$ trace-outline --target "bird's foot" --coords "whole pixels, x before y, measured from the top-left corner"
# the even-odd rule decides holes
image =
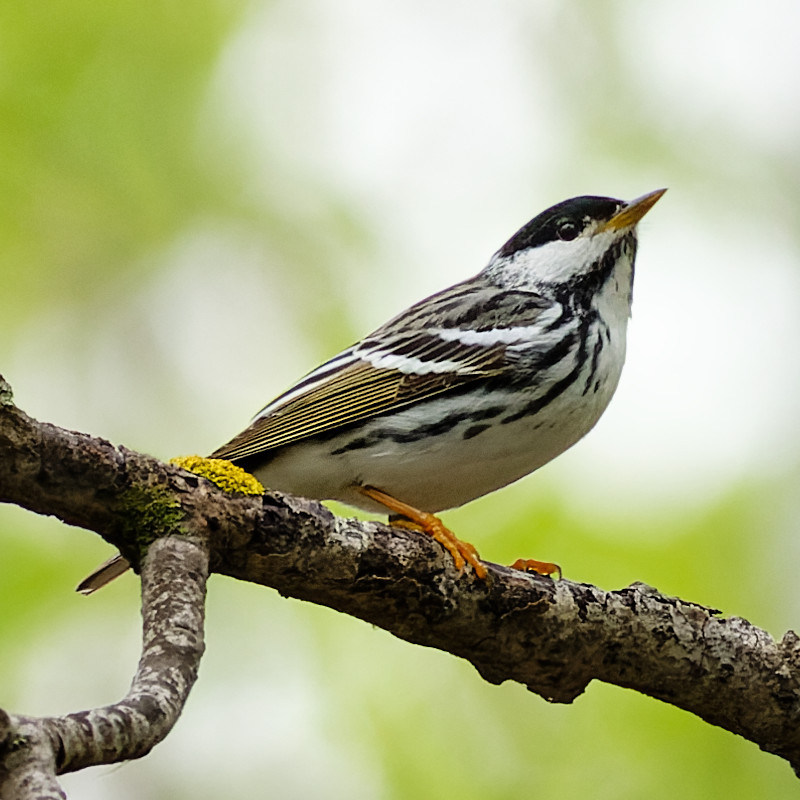
[[[551,562],[541,561],[533,559],[524,559],[520,558],[510,565],[512,569],[515,569],[528,572],[534,572],[541,575],[550,576],[556,574],[559,581],[562,576],[561,568],[558,564]]]
[[[485,580],[488,574],[485,565],[481,562],[476,548],[471,544],[461,540],[435,515],[415,508],[371,486],[362,486],[358,489],[361,493],[384,506],[399,517],[389,521],[393,525],[427,533],[443,546],[452,556],[456,568],[460,573],[466,564],[470,565],[478,578]]]

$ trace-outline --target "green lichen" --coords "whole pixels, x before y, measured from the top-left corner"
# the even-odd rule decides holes
[[[264,487],[256,478],[241,468],[226,460],[222,459],[207,458],[195,455],[177,457],[170,459],[170,463],[207,479],[226,492],[248,495],[259,495],[264,493]]]
[[[122,493],[117,503],[124,541],[135,543],[139,553],[143,553],[152,541],[163,536],[176,535],[184,535],[188,532],[183,526],[184,515],[180,503],[165,488],[157,486],[135,486]]]
[[[180,502],[163,486],[135,486],[121,493],[116,505],[120,526],[121,552],[135,564],[154,540],[165,536],[188,535],[184,522],[184,513]],[[254,477],[226,460],[205,458],[198,456],[171,458],[170,463],[206,478],[226,492],[253,495],[263,494],[264,488]]]

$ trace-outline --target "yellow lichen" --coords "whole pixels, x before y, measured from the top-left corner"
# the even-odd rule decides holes
[[[263,494],[265,490],[261,483],[253,476],[229,461],[222,459],[207,458],[195,455],[191,456],[181,456],[170,459],[170,463],[207,479],[226,492],[253,495]]]

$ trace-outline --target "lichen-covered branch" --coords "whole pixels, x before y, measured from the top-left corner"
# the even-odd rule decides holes
[[[375,523],[337,518],[318,503],[277,493],[252,498],[229,495],[203,480],[146,456],[32,420],[11,405],[0,407],[0,501],[13,502],[40,513],[55,513],[66,521],[98,532],[136,565],[147,543],[125,517],[147,518],[161,531],[190,533],[209,542],[211,570],[279,589],[282,594],[326,605],[378,625],[409,641],[444,650],[469,660],[488,681],[516,680],[548,699],[569,703],[594,679],[633,689],[675,705],[738,734],[800,766],[800,641],[791,631],[779,642],[742,619],[721,619],[711,609],[666,596],[640,583],[614,593],[564,580],[558,582],[491,564],[489,581],[476,581],[469,572],[459,576],[438,545],[424,536]],[[146,501],[125,504],[133,491]]]
[[[205,546],[189,538],[161,538],[151,545],[143,562],[142,589],[143,642],[141,658],[129,691],[123,699],[111,705],[58,717],[35,718],[9,715],[0,710],[0,796],[5,800],[22,800],[65,797],[54,776],[93,765],[106,764],[142,757],[167,735],[176,723],[195,680],[204,645],[203,633],[205,588],[208,572],[208,561]]]

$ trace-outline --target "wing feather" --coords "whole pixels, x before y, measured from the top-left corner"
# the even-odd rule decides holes
[[[464,372],[403,373],[393,368],[376,368],[366,361],[358,361],[343,368],[333,377],[323,380],[285,402],[273,404],[241,434],[215,452],[212,457],[235,460],[254,455],[415,403],[458,385],[501,372],[506,364],[498,346],[491,355],[487,352],[469,359]]]
[[[540,296],[530,293],[489,291],[485,286],[473,280],[458,285],[412,307],[351,348],[338,355],[311,373],[266,407],[247,429],[214,453],[213,457],[239,460],[420,402],[464,384],[500,374],[509,366],[505,350],[514,340],[506,335],[472,342],[451,334],[463,326],[467,331],[499,329],[510,332],[510,325],[532,325],[548,305]],[[493,326],[468,324],[477,316],[479,322],[482,307]],[[420,310],[424,306],[429,326],[420,326]],[[465,307],[471,319],[465,319]]]

